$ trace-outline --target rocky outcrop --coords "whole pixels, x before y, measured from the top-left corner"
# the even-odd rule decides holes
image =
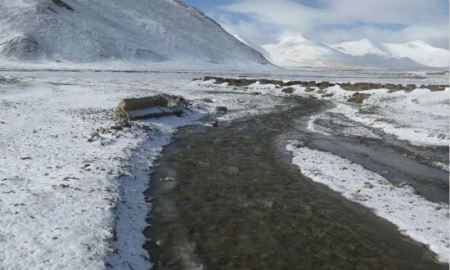
[[[262,79],[226,78],[207,76],[202,80],[206,81],[213,80],[215,84],[228,83],[229,86],[242,87],[246,87],[253,84],[258,83],[263,85],[268,84],[272,84],[279,88],[284,87],[291,87],[295,85],[301,86],[306,88],[306,92],[310,92],[317,88],[323,91],[328,88],[333,86],[338,85],[343,89],[349,91],[362,91],[378,89],[388,89],[389,92],[402,91],[410,92],[418,88],[430,89],[432,91],[443,91],[449,85],[426,85],[418,86],[414,84],[406,84],[408,85],[387,83],[388,84],[359,82],[355,83],[332,83],[324,81],[320,82],[312,81],[287,81]]]
[[[15,60],[23,60],[27,61],[32,60],[37,60],[41,58],[45,55],[44,51],[38,42],[33,38],[29,36],[18,36],[3,44],[0,54],[8,59]]]
[[[147,118],[160,117],[170,115],[175,115],[180,116],[183,112],[183,110],[187,108],[188,104],[184,98],[180,96],[174,96],[163,94],[149,97],[123,99],[119,104],[116,111],[119,117],[131,120],[145,119]]]
[[[356,92],[346,101],[355,103],[359,104],[361,104],[365,101],[364,100],[371,96],[368,94],[364,94],[357,92]]]

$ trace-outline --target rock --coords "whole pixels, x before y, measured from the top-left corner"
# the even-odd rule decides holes
[[[399,188],[403,188],[403,187],[407,186],[408,183],[405,181],[403,181],[394,185]]]
[[[364,100],[371,96],[369,95],[371,94],[364,94],[357,92],[351,96],[351,97],[346,101],[355,103],[359,104],[362,104]]]
[[[22,35],[23,36],[18,36],[4,43],[3,47],[0,54],[5,56],[5,57],[10,59],[27,60],[36,60],[42,58],[45,54],[43,49],[39,43],[34,39],[30,36]]]
[[[321,82],[316,85],[320,88],[319,89],[323,90],[330,87],[336,85],[328,82]]]
[[[314,88],[307,86],[305,90],[305,92],[311,92],[315,90]]]
[[[435,210],[439,211],[440,210],[444,208],[440,205],[439,205],[435,207]]]
[[[228,175],[238,175],[239,173],[239,168],[237,167],[233,167],[235,166],[227,168],[227,171],[226,171]]]
[[[361,91],[374,89],[378,89],[383,88],[383,85],[378,83],[343,83],[339,85],[345,90],[350,91]]]
[[[295,89],[291,87],[286,87],[288,88],[285,88],[281,91],[287,94],[293,94],[295,90]]]
[[[228,112],[228,108],[224,106],[217,106],[215,111],[217,112],[215,113],[222,114],[226,114]]]
[[[365,182],[363,188],[368,189],[372,189],[373,187],[373,185],[369,182]]]
[[[74,9],[70,6],[61,0],[52,0],[57,6],[62,7],[68,9],[66,10],[74,11]]]
[[[334,96],[334,93],[326,93],[328,94],[323,94],[322,97],[330,97]]]
[[[131,120],[145,119],[147,118],[160,117],[170,115],[181,115],[184,109],[188,108],[188,104],[183,97],[179,96],[173,96],[164,94],[149,97],[137,98],[123,99],[119,104],[116,111],[119,117]]]
[[[209,103],[213,103],[213,100],[209,98],[204,98],[203,97],[202,102]]]
[[[425,87],[427,88],[431,91],[443,91],[445,90],[445,86],[441,85],[429,85]]]

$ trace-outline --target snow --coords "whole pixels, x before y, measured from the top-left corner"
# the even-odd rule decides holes
[[[401,59],[406,58],[410,59],[421,65],[431,67],[443,67],[448,68],[450,61],[450,52],[448,49],[438,48],[432,46],[420,40],[403,43],[379,43],[366,39],[361,39],[363,40],[345,42],[333,45],[329,45],[333,48],[347,54],[356,56],[377,55],[387,58]]]
[[[166,67],[188,67],[205,65],[234,67],[239,66],[267,66],[268,62],[261,54],[236,39],[225,31],[214,21],[195,9],[187,6],[179,0],[131,0],[126,2],[119,0],[103,1],[75,0],[67,1],[73,11],[58,6],[51,0],[22,0],[18,1],[0,0],[0,54],[4,57],[1,65],[32,62],[43,67],[61,62],[65,64],[90,63],[99,63],[107,66],[111,63],[117,65],[121,64]],[[16,38],[22,40],[22,44],[8,48],[10,42]],[[34,40],[37,44],[32,45],[29,40]]]
[[[437,67],[443,67],[448,69],[450,62],[450,52],[448,49],[436,48],[422,41],[413,41],[405,43],[400,44],[390,43],[386,43],[382,44],[385,49],[393,56],[397,58],[406,57],[412,59],[418,63],[428,66]]]
[[[386,56],[389,54],[388,53],[384,51],[381,47],[374,42],[368,39],[361,39],[363,40],[353,41],[344,42],[334,45],[329,46],[335,49],[347,54],[357,56],[362,56],[368,54],[372,54],[377,55]]]
[[[145,202],[143,193],[148,184],[152,164],[177,127],[194,123],[198,118],[213,112],[216,106],[226,106],[231,110],[225,118],[230,119],[273,109],[277,102],[266,96],[210,93],[210,87],[193,87],[192,78],[198,74],[160,73],[35,72],[10,72],[3,74],[14,83],[0,84],[0,232],[0,265],[6,269],[104,269],[106,264],[115,269],[150,269],[148,254],[142,247],[145,241],[142,231],[146,228],[145,218],[152,206]],[[167,117],[146,121],[139,121],[121,131],[114,131],[108,128],[115,125],[114,109],[122,98],[145,96],[161,93],[181,94],[193,103],[192,112],[180,117]],[[206,104],[200,100],[210,96],[214,102]],[[97,130],[98,134],[93,141],[88,141]]]
[[[373,68],[406,69],[424,69],[428,67],[448,67],[450,56],[450,51],[446,49],[436,48],[429,45],[422,41],[418,41],[399,44],[389,43],[379,43],[366,39],[354,41],[349,41],[337,44],[328,45],[308,39],[302,36],[283,37],[277,44],[268,44],[262,47],[267,54],[269,59],[275,64],[286,68],[295,69],[302,67],[317,67],[348,68],[369,67]]]
[[[450,89],[448,88],[444,91],[431,91],[427,89],[417,89],[409,93],[402,91],[398,91],[390,94],[387,89],[377,89],[363,92],[372,95],[363,102],[362,107],[374,113],[359,113],[360,107],[346,102],[342,95],[340,101],[330,112],[342,114],[351,119],[372,128],[378,128],[389,134],[395,135],[398,139],[408,141],[413,144],[417,145],[440,146],[446,146],[450,145],[449,129],[449,118],[448,114],[450,101]],[[338,88],[337,92],[343,93],[346,91]]]
[[[399,188],[392,185],[388,180],[381,176],[365,169],[361,166],[333,154],[312,149],[304,146],[299,142],[293,142],[286,147],[293,153],[293,163],[299,167],[304,175],[314,181],[325,185],[347,198],[373,210],[375,214],[395,224],[401,232],[420,242],[425,244],[438,255],[438,259],[443,262],[450,262],[450,242],[448,232],[449,209],[447,204],[441,204],[433,203],[415,194],[414,189],[408,186]]]
[[[307,129],[324,135],[333,134],[333,130],[325,130],[314,123],[319,119],[326,119],[345,127],[344,134],[352,136],[361,136],[373,138],[380,138],[371,129],[379,129],[389,134],[395,135],[398,139],[407,141],[415,145],[434,146],[446,146],[450,145],[449,127],[450,91],[448,87],[443,91],[432,91],[428,89],[417,88],[411,92],[397,91],[390,93],[388,89],[376,89],[363,91],[363,93],[371,95],[360,105],[346,101],[356,92],[343,90],[338,84],[321,91],[317,88],[310,92],[305,92],[306,88],[295,84],[293,95],[316,98],[333,101],[334,107],[317,115],[312,116],[308,123]],[[282,92],[283,88],[278,88],[272,84],[262,84],[258,82],[249,86],[245,89],[231,87],[226,84],[217,85],[211,80],[200,84],[229,91],[249,93],[256,93],[264,95],[281,96],[290,96]],[[331,117],[330,114],[339,114],[364,125],[356,127],[350,123],[341,121],[335,117]],[[360,113],[361,109],[371,113]]]
[[[293,68],[309,66],[316,67],[326,66],[339,67],[345,67],[347,66],[343,60],[346,56],[338,51],[329,47],[324,44],[312,41],[307,39],[299,35],[294,37],[284,38],[277,44],[272,44],[264,45],[263,48],[266,52],[270,61],[277,65],[287,68]]]
[[[142,247],[145,241],[142,232],[146,227],[145,219],[152,205],[145,201],[143,191],[148,187],[152,164],[178,127],[195,123],[201,117],[214,112],[216,106],[226,106],[229,112],[219,118],[224,121],[254,114],[270,112],[283,102],[278,97],[290,96],[274,85],[255,83],[246,89],[233,87],[226,84],[216,85],[211,81],[192,81],[194,77],[203,76],[198,73],[150,73],[41,71],[25,72],[1,72],[5,80],[0,80],[0,216],[0,264],[7,269],[105,269],[105,263],[115,269],[149,269],[150,265],[148,254]],[[448,91],[434,92],[424,89],[418,89],[410,93],[401,92],[389,93],[382,89],[369,91],[372,95],[362,106],[376,106],[382,108],[373,116],[381,124],[398,122],[404,127],[425,131],[435,129],[441,134],[448,127],[448,117],[444,116],[448,103]],[[175,116],[137,122],[130,127],[115,131],[108,129],[115,125],[114,109],[122,98],[149,96],[158,93],[180,94],[192,102],[192,111],[180,118]],[[317,90],[307,93],[304,87],[294,86],[294,95],[311,96],[337,102],[336,113],[342,113],[357,121],[370,121],[357,113],[359,106],[345,102],[352,93],[337,86],[328,88],[322,94]],[[369,130],[354,130],[348,125],[348,134],[369,136]],[[425,120],[414,125],[406,120],[419,115]],[[439,253],[440,246],[429,236],[431,249]],[[441,141],[431,137],[431,144],[448,143],[448,137]],[[423,233],[411,236],[420,241]],[[437,224],[431,228],[439,235]],[[332,93],[332,97],[323,97],[324,93]],[[98,133],[90,143],[93,133]],[[312,119],[312,131],[316,128]],[[445,205],[442,213],[449,210]]]

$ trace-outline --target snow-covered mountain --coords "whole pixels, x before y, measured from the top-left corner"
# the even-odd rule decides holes
[[[345,42],[338,44],[329,46],[333,48],[349,55],[357,56],[361,56],[369,54],[376,55],[384,56],[388,56],[389,54],[380,46],[376,43],[368,39],[361,39],[363,40]]]
[[[4,61],[22,61],[87,63],[115,61],[149,63],[176,63],[187,68],[192,64],[233,65],[237,64],[250,65],[265,65],[270,64],[260,53],[239,41],[222,29],[220,25],[202,13],[178,0],[104,0],[0,0],[0,58]]]
[[[308,66],[317,67],[328,66],[339,67],[343,67],[347,66],[347,60],[348,56],[324,44],[309,40],[300,35],[299,36],[284,38],[277,44],[264,45],[263,48],[267,54],[268,58],[275,64],[284,67],[289,68],[304,67]]]
[[[307,39],[302,36],[297,36],[282,39],[278,44],[270,44],[263,47],[269,58],[273,63],[286,68],[311,67],[363,67],[386,68],[394,68],[401,69],[431,67],[443,67],[448,66],[449,51],[443,49],[435,48],[423,42],[411,42],[403,44],[399,44],[377,43],[367,39],[356,41],[351,41],[333,45],[328,45]]]
[[[445,49],[439,48],[434,47],[422,41],[413,41],[405,43],[400,44],[390,43],[386,43],[382,44],[383,48],[391,55],[396,58],[407,57],[423,65],[437,67],[448,67],[450,62],[450,51]]]
[[[359,56],[376,55],[394,59],[405,59],[407,58],[421,65],[431,67],[448,67],[450,60],[450,51],[445,49],[434,47],[422,41],[414,41],[403,43],[377,43],[367,39],[345,42],[334,45],[330,45],[330,47],[334,48],[344,53],[355,56]]]

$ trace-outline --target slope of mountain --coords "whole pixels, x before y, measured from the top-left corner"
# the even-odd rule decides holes
[[[422,41],[415,41],[402,44],[386,43],[379,43],[366,39],[355,41],[344,42],[339,44],[329,45],[309,40],[301,36],[297,36],[283,39],[277,44],[271,44],[263,46],[269,59],[274,63],[280,66],[288,68],[308,67],[365,67],[382,68],[405,69],[412,69],[430,67],[448,67],[450,58],[450,54],[449,50],[437,48],[431,46]]]
[[[361,56],[376,55],[385,57],[386,59],[391,58],[391,62],[394,59],[410,59],[410,62],[415,62],[420,65],[431,67],[448,67],[450,59],[450,51],[443,49],[434,47],[422,41],[413,41],[405,43],[377,43],[367,39],[345,42],[330,46],[344,53],[355,56]]]
[[[405,43],[400,44],[390,43],[386,43],[382,44],[385,50],[389,52],[392,56],[396,58],[407,57],[423,65],[435,67],[448,67],[450,62],[450,51],[445,49],[433,47],[426,43],[422,41],[412,41]]]
[[[357,56],[361,56],[369,54],[384,56],[388,56],[389,55],[385,50],[384,52],[383,48],[374,42],[368,39],[361,39],[363,40],[345,42],[338,44],[329,46],[333,48],[349,55]]]
[[[269,59],[275,64],[286,68],[307,67],[307,66],[314,67],[330,66],[335,67],[343,67],[347,66],[347,60],[348,56],[338,51],[323,44],[309,40],[300,35],[283,39],[277,44],[264,45],[263,48],[266,52]]]
[[[222,27],[202,13],[178,0],[113,0],[103,1],[81,0],[0,0],[0,57],[9,61],[49,61],[81,63],[116,61],[149,63],[172,62],[188,66],[193,63],[203,63],[223,65],[232,65],[239,63],[246,65],[265,65],[270,64],[260,53],[239,41],[222,29]]]

